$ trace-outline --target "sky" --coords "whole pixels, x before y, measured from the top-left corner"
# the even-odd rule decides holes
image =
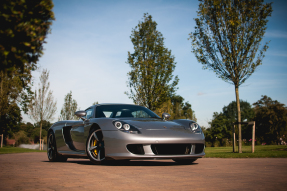
[[[39,69],[33,73],[34,89],[39,87],[39,77],[43,69],[47,69],[51,72],[49,77],[50,87],[57,102],[57,111],[52,122],[57,122],[66,95],[72,90],[72,97],[77,101],[79,109],[84,110],[95,102],[104,103],[134,103],[124,92],[130,90],[127,86],[128,78],[127,74],[131,69],[127,63],[128,51],[133,52],[133,47],[130,38],[133,29],[142,20],[144,13],[149,13],[157,23],[157,30],[163,34],[165,47],[169,49],[175,57],[176,67],[173,74],[180,78],[176,94],[181,96],[191,104],[199,124],[208,128],[208,122],[212,120],[213,113],[222,111],[223,107],[235,100],[235,92],[234,85],[225,82],[217,77],[212,70],[204,70],[191,51],[191,42],[188,34],[194,31],[195,23],[193,19],[197,17],[198,1],[194,0],[146,0],[131,0],[115,1],[107,0],[103,1],[97,0],[54,0],[54,6],[53,10],[56,18],[51,27],[51,33],[47,37],[44,47],[44,55],[40,58],[38,63]],[[286,105],[287,105],[287,67],[286,63],[287,53],[287,1],[281,0],[274,0],[272,16],[270,17],[262,44],[270,41],[263,63],[239,89],[239,98],[252,104],[260,99],[263,94]],[[23,122],[33,122],[28,115],[23,115]]]

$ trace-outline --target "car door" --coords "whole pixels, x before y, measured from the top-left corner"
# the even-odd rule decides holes
[[[85,121],[84,119],[83,123],[79,124],[76,125],[71,128],[71,137],[73,141],[73,144],[76,149],[76,150],[80,151],[84,151],[86,146],[86,139],[84,135],[84,131],[85,127],[90,126],[90,120],[93,116],[94,115],[93,108],[89,108],[85,110],[86,112]]]

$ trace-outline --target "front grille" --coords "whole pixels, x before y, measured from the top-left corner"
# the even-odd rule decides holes
[[[185,155],[190,154],[191,150],[191,144],[152,144],[151,147],[152,150],[155,155]]]
[[[195,144],[195,154],[199,154],[203,152],[204,148],[204,144]]]
[[[145,154],[143,147],[143,145],[141,144],[131,144],[127,145],[127,147],[128,151],[134,154],[143,155]]]

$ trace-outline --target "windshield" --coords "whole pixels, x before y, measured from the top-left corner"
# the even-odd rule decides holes
[[[161,118],[158,116],[150,110],[144,107],[135,105],[101,105],[96,107],[96,118]]]

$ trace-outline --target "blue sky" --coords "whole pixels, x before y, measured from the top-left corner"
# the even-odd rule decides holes
[[[208,127],[208,123],[212,118],[213,112],[220,112],[224,106],[235,100],[234,86],[221,80],[211,70],[204,70],[191,51],[191,43],[188,39],[190,31],[194,31],[195,23],[193,19],[197,16],[198,1],[174,1],[162,0],[140,1],[136,0],[124,1],[104,1],[54,0],[54,11],[56,20],[52,23],[51,32],[46,40],[44,54],[39,61],[39,70],[34,72],[34,88],[38,87],[40,73],[44,67],[50,71],[50,87],[57,102],[57,112],[53,121],[57,121],[66,94],[72,91],[73,98],[77,101],[80,108],[85,109],[97,101],[101,103],[133,103],[124,93],[129,90],[127,83],[128,78],[127,74],[130,70],[130,66],[126,63],[128,51],[134,52],[130,39],[131,31],[142,19],[144,13],[149,13],[158,24],[157,28],[165,38],[165,47],[171,50],[177,64],[173,75],[178,75],[179,79],[177,94],[181,96],[191,104],[200,125]],[[265,36],[261,43],[270,41],[269,48],[263,61],[263,65],[259,66],[255,72],[239,89],[240,99],[253,103],[260,99],[262,94],[287,105],[287,67],[286,63],[287,55],[287,1],[275,0],[273,4],[273,12],[269,20]],[[24,121],[31,121],[28,116],[24,114]]]

